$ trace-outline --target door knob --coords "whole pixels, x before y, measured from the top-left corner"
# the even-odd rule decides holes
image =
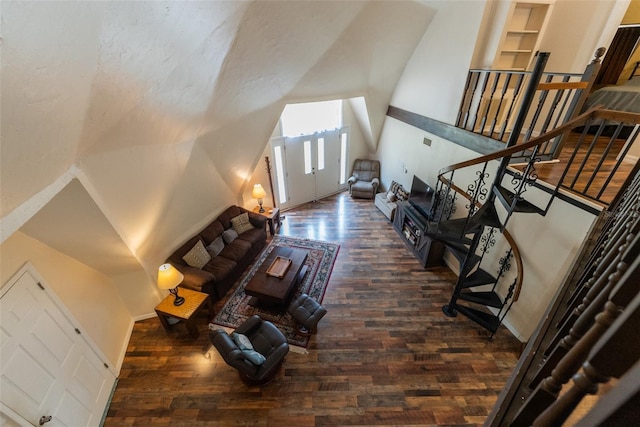
[[[39,421],[39,425],[41,426],[48,422],[50,422],[52,420],[52,416],[48,415],[50,416],[42,416]]]

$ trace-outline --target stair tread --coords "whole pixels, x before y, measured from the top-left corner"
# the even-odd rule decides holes
[[[486,329],[493,333],[496,332],[500,324],[500,319],[496,316],[492,314],[488,313],[469,307],[457,304],[456,303],[455,309],[473,321],[482,326]]]
[[[459,294],[458,298],[463,300],[496,308],[500,308],[503,306],[503,302],[499,295],[492,291],[488,291],[486,292],[464,292]]]
[[[447,228],[444,222],[440,223],[433,222],[429,224],[426,232],[429,237],[435,240],[440,240],[444,242],[449,242],[467,244],[472,244],[472,239],[464,235],[460,232]]]
[[[463,289],[495,283],[497,279],[492,275],[484,270],[479,268],[468,276],[465,280],[462,287]]]
[[[453,233],[458,233],[459,235],[475,233],[479,229],[479,225],[472,222],[466,218],[460,218],[458,219],[449,220],[441,222],[440,227],[441,227]]]
[[[513,201],[515,197],[514,193],[501,186],[493,186],[496,190],[497,199],[502,203],[505,209],[509,210]],[[523,199],[517,201],[513,212],[532,213],[537,213],[543,216],[544,211],[531,203]]]
[[[467,256],[469,249],[465,246],[459,243],[451,242],[443,242],[445,245],[457,259],[462,266]],[[470,257],[470,261],[466,271],[459,273],[464,276],[482,259],[478,254],[474,254]]]
[[[476,224],[480,224],[485,226],[489,226],[502,229],[502,224],[500,220],[496,209],[494,203],[486,203],[480,207],[480,208],[474,215],[471,219],[472,222]]]
[[[444,241],[445,246],[450,249],[453,254],[458,260],[459,262],[463,262],[466,257],[469,248],[463,244],[458,242],[450,241]]]

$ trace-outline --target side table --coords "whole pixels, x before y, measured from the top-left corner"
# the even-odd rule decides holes
[[[155,308],[155,310],[161,323],[166,330],[170,330],[171,325],[166,317],[170,317],[181,320],[185,323],[187,329],[192,338],[196,338],[200,335],[195,322],[194,314],[204,305],[206,305],[210,313],[212,320],[215,315],[214,306],[210,299],[208,294],[184,288],[179,288],[179,295],[185,298],[185,302],[179,306],[175,306],[173,303],[175,299],[174,295],[169,295],[162,300]]]
[[[275,207],[274,208],[263,206],[265,212],[259,213],[259,206],[256,206],[253,210],[253,212],[258,213],[266,217],[269,229],[270,234],[273,236],[281,224],[279,212],[279,208]]]

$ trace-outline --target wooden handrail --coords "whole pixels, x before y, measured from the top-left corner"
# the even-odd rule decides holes
[[[584,81],[578,82],[559,82],[539,83],[536,90],[547,90],[545,91],[554,90],[568,90],[579,89],[581,90],[587,88],[590,82]]]
[[[439,175],[459,169],[499,159],[542,144],[560,135],[565,132],[585,123],[594,116],[598,108],[591,109],[572,120],[538,137],[532,139],[525,143],[517,145],[466,161],[447,166],[439,171]],[[629,115],[636,116],[640,118],[640,114],[626,113],[604,110],[600,110],[600,113],[617,113],[623,115]],[[603,116],[598,115],[598,117],[608,118]]]

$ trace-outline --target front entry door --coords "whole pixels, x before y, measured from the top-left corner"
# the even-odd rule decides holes
[[[340,130],[326,131],[310,135],[295,137],[286,137],[272,142],[274,150],[278,147],[284,147],[285,161],[281,163],[284,171],[277,170],[276,175],[286,177],[286,186],[282,185],[277,186],[279,190],[286,187],[287,198],[279,197],[281,208],[294,207],[338,192],[347,187],[342,169],[346,167],[348,132],[347,127]],[[276,154],[276,168],[278,165],[278,159]]]
[[[3,288],[0,300],[0,321],[2,338],[0,352],[0,397],[4,405],[33,425],[38,425],[42,417],[51,417],[51,425],[82,426],[98,426],[115,381],[115,376],[104,362],[97,355],[71,320],[60,308],[51,293],[51,289],[38,279],[33,267],[24,269]]]

